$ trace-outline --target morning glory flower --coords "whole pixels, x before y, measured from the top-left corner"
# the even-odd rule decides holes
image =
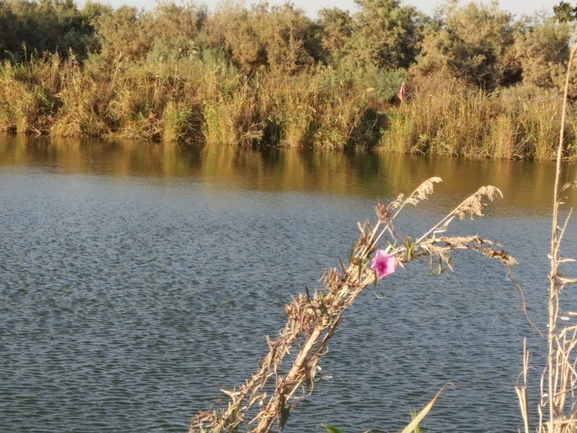
[[[376,253],[373,259],[371,264],[371,268],[376,272],[377,278],[379,280],[388,275],[392,274],[395,270],[396,260],[394,256],[389,254],[383,250],[379,249]]]

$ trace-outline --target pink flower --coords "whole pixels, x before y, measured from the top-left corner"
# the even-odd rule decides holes
[[[376,271],[377,279],[379,280],[386,276],[391,274],[395,272],[396,260],[394,256],[387,253],[383,250],[378,249],[373,259],[371,264],[371,268]]]
[[[404,101],[406,98],[406,87],[404,82],[403,82],[398,92],[398,97],[400,101]]]

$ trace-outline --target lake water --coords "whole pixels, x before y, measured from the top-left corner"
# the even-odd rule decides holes
[[[186,432],[191,415],[212,405],[227,390],[248,378],[267,349],[265,334],[274,337],[285,323],[284,305],[305,287],[316,287],[323,269],[336,266],[357,236],[356,222],[374,218],[372,208],[378,199],[389,200],[401,192],[408,193],[431,175],[445,179],[431,200],[407,211],[395,224],[398,234],[419,235],[481,185],[492,184],[502,189],[505,198],[488,208],[486,218],[457,222],[448,234],[478,234],[498,242],[521,263],[513,270],[524,289],[532,319],[543,330],[545,322],[553,164],[415,158],[396,155],[280,150],[254,151],[230,148],[179,148],[146,143],[111,143],[0,136],[0,432]],[[522,425],[513,387],[520,371],[523,338],[528,338],[534,369],[530,376],[534,392],[538,386],[545,345],[520,311],[521,297],[500,264],[470,252],[454,256],[455,272],[430,278],[427,263],[413,263],[379,283],[376,293],[364,292],[346,315],[321,363],[325,377],[293,413],[284,431],[293,433],[324,431],[318,424],[332,424],[346,432],[397,431],[408,423],[410,409],[420,409],[445,382],[451,382],[423,424],[424,432],[512,432]],[[564,253],[577,258],[577,223],[571,221],[565,238]],[[576,167],[565,167],[564,180],[576,179]]]

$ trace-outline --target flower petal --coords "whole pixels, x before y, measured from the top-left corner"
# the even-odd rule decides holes
[[[392,274],[395,270],[396,261],[395,256],[389,254],[383,250],[379,249],[376,252],[371,264],[371,268],[376,272],[377,279],[381,279],[388,275]]]

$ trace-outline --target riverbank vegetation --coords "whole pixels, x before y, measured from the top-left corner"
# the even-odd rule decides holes
[[[570,35],[576,11],[567,3],[561,3],[549,14],[515,18],[494,4],[446,2],[432,18],[396,0],[356,0],[357,11],[351,12],[333,8],[321,10],[315,19],[290,4],[278,7],[263,3],[250,7],[227,1],[210,11],[203,4],[160,2],[151,12],[127,6],[116,8],[89,1],[81,8],[71,0],[5,0],[0,2],[0,129],[7,131],[80,137],[124,138],[182,143],[224,144],[246,146],[295,146],[326,148],[377,149],[414,154],[547,160],[555,159],[562,100],[563,77],[568,64]],[[577,126],[574,109],[569,106],[563,156],[567,160],[577,160]],[[407,84],[406,99],[400,101],[397,94],[402,81]],[[577,81],[569,86],[569,99],[577,99]]]

